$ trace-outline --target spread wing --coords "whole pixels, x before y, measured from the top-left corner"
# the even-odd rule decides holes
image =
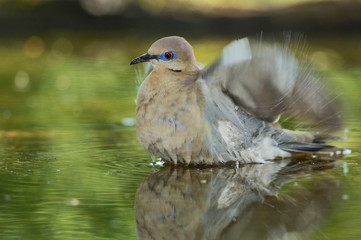
[[[225,47],[220,58],[210,66],[202,71],[201,76],[212,87],[221,87],[224,93],[231,97],[234,102],[250,114],[260,119],[275,123],[279,120],[280,115],[284,113],[293,116],[297,116],[305,117],[326,129],[331,130],[338,129],[341,125],[340,111],[334,97],[327,91],[320,81],[306,64],[297,60],[287,47],[276,44],[256,44],[253,48],[246,37],[239,40],[235,40]]]

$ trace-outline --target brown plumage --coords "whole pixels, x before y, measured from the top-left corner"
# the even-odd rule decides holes
[[[340,126],[339,112],[331,98],[310,72],[301,68],[293,55],[276,45],[263,45],[254,52],[247,39],[236,40],[225,48],[220,59],[204,70],[199,70],[191,45],[184,38],[172,36],[160,39],[153,44],[147,53],[135,59],[130,63],[151,62],[153,69],[140,87],[137,99],[136,130],[138,139],[153,158],[156,154],[164,160],[189,164],[218,164],[230,161],[251,162],[262,162],[279,157],[290,157],[292,152],[317,151],[331,146],[313,143],[316,134],[286,130],[274,125],[283,112],[299,112],[313,120],[322,121],[324,126],[335,128]]]

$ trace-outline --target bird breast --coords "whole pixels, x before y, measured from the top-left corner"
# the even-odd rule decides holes
[[[185,156],[179,156],[183,159],[189,159],[194,152],[199,152],[203,145],[204,137],[208,131],[208,126],[202,114],[203,110],[202,104],[199,104],[199,92],[196,87],[192,86],[185,87],[175,86],[171,84],[165,85],[155,91],[150,84],[145,81],[142,85],[138,94],[137,103],[137,112],[136,119],[137,135],[139,140],[147,150],[155,149],[155,153],[161,156],[164,152],[169,155],[176,154],[180,154]]]

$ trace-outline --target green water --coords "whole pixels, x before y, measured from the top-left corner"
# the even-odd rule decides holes
[[[360,165],[361,137],[360,85],[361,71],[361,36],[325,37],[309,38],[310,51],[315,63],[341,98],[344,106],[344,115],[347,141],[334,143],[352,150],[351,154],[335,162],[313,161],[304,164],[281,162],[267,166],[246,166],[239,169],[188,169],[152,168],[150,158],[137,141],[132,120],[135,116],[135,103],[137,80],[133,66],[128,66],[131,59],[144,53],[148,47],[157,37],[149,38],[118,35],[81,35],[64,33],[44,35],[39,38],[22,37],[0,40],[0,239],[136,239],[136,228],[144,238],[155,233],[156,239],[180,238],[198,239],[210,232],[215,239],[239,239],[241,235],[246,239],[288,239],[310,238],[315,239],[361,239],[361,169]],[[204,64],[211,62],[230,38],[206,37],[187,39],[193,44],[197,59]],[[338,135],[345,136],[343,129]]]

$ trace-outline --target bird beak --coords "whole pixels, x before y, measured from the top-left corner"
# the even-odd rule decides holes
[[[156,55],[150,55],[149,53],[145,53],[147,54],[144,54],[132,60],[130,64],[131,65],[143,62],[148,62],[152,59],[157,59],[158,56]]]

